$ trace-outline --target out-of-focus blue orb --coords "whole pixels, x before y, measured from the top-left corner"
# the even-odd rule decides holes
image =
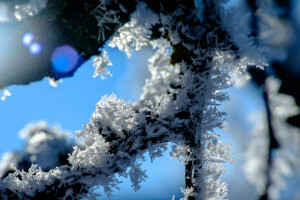
[[[32,42],[34,38],[34,35],[31,33],[25,33],[22,38],[22,42],[25,46],[29,46]]]
[[[36,55],[40,54],[42,50],[42,48],[41,44],[37,42],[33,42],[29,47],[29,50],[31,54]]]
[[[79,59],[79,55],[78,53],[72,46],[68,45],[64,45],[56,48],[52,54],[51,59],[51,63],[54,70],[55,71],[59,73],[67,73],[71,72],[77,67]]]

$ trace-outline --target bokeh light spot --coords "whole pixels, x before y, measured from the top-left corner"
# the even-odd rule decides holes
[[[36,55],[40,54],[42,50],[42,47],[40,43],[36,42],[32,43],[29,47],[29,50],[31,54]]]
[[[68,73],[72,71],[76,68],[78,64],[79,56],[78,52],[72,47],[68,45],[62,45],[64,46],[57,47],[52,54],[51,59],[51,63],[53,68],[56,72],[63,73]]]
[[[34,38],[34,35],[31,33],[25,33],[22,38],[22,42],[25,46],[29,46],[32,42]]]

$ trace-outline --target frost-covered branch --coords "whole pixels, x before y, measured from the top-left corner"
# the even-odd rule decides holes
[[[186,0],[182,1],[152,1],[148,0],[138,1],[128,1],[102,0],[93,12],[100,28],[99,37],[101,47],[108,38],[112,35],[109,45],[118,48],[129,56],[132,50],[138,50],[143,46],[152,45],[156,52],[149,61],[149,69],[152,76],[147,80],[140,100],[131,104],[118,99],[116,95],[104,96],[97,104],[89,123],[85,125],[83,130],[77,132],[77,137],[82,138],[83,142],[81,146],[76,146],[68,159],[69,163],[46,172],[33,165],[28,172],[16,170],[1,181],[1,198],[39,199],[75,199],[92,196],[96,187],[103,187],[105,192],[109,197],[119,182],[116,175],[130,178],[134,191],[140,188],[140,182],[144,181],[147,176],[140,163],[143,159],[143,154],[148,151],[152,160],[163,153],[166,149],[166,142],[173,142],[172,156],[183,162],[185,166],[185,178],[186,186],[182,190],[185,200],[204,199],[227,199],[227,186],[220,178],[224,170],[223,163],[228,162],[233,162],[229,144],[224,144],[214,130],[218,128],[226,129],[225,112],[220,111],[218,107],[223,101],[228,100],[228,95],[223,91],[232,85],[232,76],[234,70],[244,74],[247,65],[251,64],[264,66],[264,57],[255,51],[255,46],[251,46],[251,40],[247,40],[247,35],[234,30],[231,32],[226,28],[226,24],[224,5],[226,1],[209,0],[203,1]],[[105,54],[95,59],[96,71],[94,75],[107,73],[105,66],[110,63]],[[251,48],[241,48],[244,45]]]
[[[280,190],[286,187],[287,179],[292,177],[294,174],[299,172],[297,167],[300,163],[298,158],[300,154],[299,144],[300,140],[300,130],[290,125],[285,122],[286,118],[299,113],[299,109],[295,104],[294,99],[290,96],[278,93],[278,89],[280,85],[280,80],[270,77],[266,80],[266,84],[265,86],[268,93],[268,102],[271,115],[273,134],[280,146],[275,149],[270,138],[268,128],[270,125],[267,114],[262,112],[256,115],[256,119],[254,121],[256,125],[252,132],[253,138],[250,143],[246,153],[246,162],[244,166],[247,178],[256,186],[261,199],[280,199]]]

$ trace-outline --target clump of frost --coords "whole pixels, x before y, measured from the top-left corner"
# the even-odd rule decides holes
[[[180,189],[183,194],[184,194],[184,198],[179,199],[182,200],[188,200],[188,197],[193,196],[195,195],[194,190],[194,188],[183,188],[181,187]]]
[[[36,191],[40,191],[44,190],[44,186],[53,183],[54,179],[54,178],[50,176],[47,172],[43,172],[37,165],[32,165],[29,169],[28,173],[24,171],[20,171],[15,168],[15,172],[11,174],[2,181],[2,184],[8,188],[12,191],[17,191],[25,194],[32,197],[34,196]],[[22,181],[20,178],[18,177],[22,177]],[[18,196],[21,198],[23,197]]]
[[[137,114],[130,109],[123,101],[118,99],[113,93],[110,97],[105,96],[97,103],[96,110],[93,114],[88,124],[84,126],[84,130],[78,131],[76,136],[84,139],[82,147],[74,147],[74,150],[72,154],[69,158],[69,162],[71,163],[73,168],[83,168],[92,173],[97,173],[100,169],[107,174],[114,174],[113,169],[116,166],[120,171],[121,175],[125,176],[129,175],[133,182],[135,179],[129,174],[133,173],[140,168],[139,165],[132,164],[136,160],[135,156],[131,156],[125,150],[129,151],[139,147],[140,144],[138,139],[132,144],[126,144],[128,138],[127,132],[132,131],[137,124],[135,120]],[[110,154],[109,150],[120,147],[120,145],[124,147],[124,152],[119,151],[114,155]],[[116,140],[108,140],[105,138],[111,138],[112,136]],[[131,168],[127,174],[126,172],[127,168]],[[124,144],[120,143],[124,140]],[[141,173],[141,177],[145,177]],[[137,186],[137,183],[133,184]]]
[[[95,70],[93,76],[94,78],[98,76],[99,76],[100,73],[102,79],[105,79],[106,77],[106,75],[112,76],[112,75],[110,71],[108,71],[106,67],[112,65],[111,60],[110,62],[108,55],[107,57],[107,52],[104,50],[103,50],[101,55],[97,56],[94,57],[93,61],[93,65],[95,68]]]
[[[108,45],[113,48],[117,46],[120,50],[126,53],[128,57],[131,57],[131,52],[134,50],[140,50],[143,46],[147,46],[150,40],[150,37],[152,33],[151,27],[157,23],[159,19],[157,15],[153,13],[150,9],[148,9],[145,3],[138,2],[136,11],[132,15],[130,21],[123,26],[118,30],[116,35],[112,38]]]
[[[99,135],[95,135],[92,137],[87,137],[87,141],[84,149],[78,148],[80,147],[75,146],[71,156],[69,157],[69,161],[75,169],[76,168],[78,167],[85,168],[89,171],[93,171],[93,169],[102,167],[106,164],[104,161],[109,158],[108,151],[108,143]]]
[[[172,151],[170,153],[171,158],[176,158],[179,162],[183,162],[188,161],[190,160],[189,155],[191,153],[187,145],[183,144],[179,144],[175,145],[172,145]]]

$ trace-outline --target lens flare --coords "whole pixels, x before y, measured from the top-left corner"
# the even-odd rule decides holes
[[[22,43],[26,46],[28,46],[33,42],[34,36],[32,33],[25,33],[22,38]]]
[[[37,42],[33,42],[29,47],[29,50],[31,54],[36,55],[40,54],[42,50],[42,48],[41,44]]]
[[[54,71],[60,73],[67,73],[71,72],[77,68],[79,59],[80,58],[78,52],[72,47],[68,45],[62,45],[64,46],[57,47],[52,54],[51,59],[51,63]]]

